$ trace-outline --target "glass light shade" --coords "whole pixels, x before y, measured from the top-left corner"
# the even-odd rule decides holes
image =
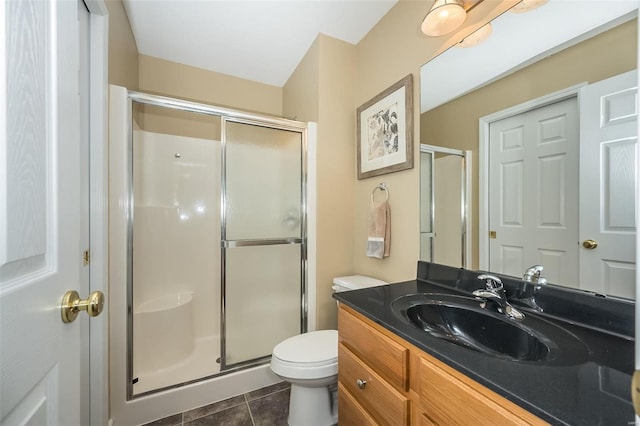
[[[481,27],[473,33],[468,36],[459,43],[456,47],[461,47],[466,48],[475,46],[481,43],[489,37],[492,33],[492,27],[491,23],[487,23],[487,24]]]
[[[436,0],[436,1],[427,15],[422,22],[421,29],[423,33],[429,36],[440,36],[451,32],[458,28],[466,20],[466,12],[458,0]]]
[[[547,0],[522,0],[522,1],[510,9],[511,12],[516,13],[524,13],[530,11],[539,7],[543,5],[549,1]]]

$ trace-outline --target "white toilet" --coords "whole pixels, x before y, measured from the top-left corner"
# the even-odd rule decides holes
[[[272,353],[271,368],[274,373],[291,384],[288,424],[292,426],[328,426],[337,424],[337,405],[334,386],[337,382],[338,372],[338,332],[334,330],[320,330],[297,335],[287,339],[275,346]],[[388,284],[385,282],[374,278],[358,275],[334,278],[332,287],[335,292],[345,291]]]

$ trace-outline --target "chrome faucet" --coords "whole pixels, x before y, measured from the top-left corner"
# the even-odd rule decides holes
[[[544,267],[540,265],[533,265],[526,270],[523,276],[523,281],[535,283],[540,284],[546,284],[547,280],[543,277],[541,277],[541,273]]]
[[[493,301],[497,306],[498,312],[503,314],[512,319],[519,321],[525,318],[523,314],[508,303],[506,295],[502,281],[498,277],[487,274],[481,274],[477,278],[485,281],[485,289],[478,289],[472,292],[473,295],[480,298],[485,299],[482,306],[486,308],[486,302]]]

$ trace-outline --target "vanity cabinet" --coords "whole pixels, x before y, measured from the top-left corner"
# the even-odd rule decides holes
[[[445,425],[462,424],[489,425],[541,425],[548,424],[532,414],[431,356],[346,306],[340,303],[338,318],[339,330],[339,383],[338,387],[339,421],[340,426],[359,425]]]

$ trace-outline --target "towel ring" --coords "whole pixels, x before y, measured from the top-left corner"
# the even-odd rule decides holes
[[[377,189],[384,191],[386,196],[385,201],[388,201],[389,197],[389,193],[388,188],[387,188],[385,183],[381,183],[375,187],[374,188],[371,193],[371,202],[374,202],[374,194]]]

